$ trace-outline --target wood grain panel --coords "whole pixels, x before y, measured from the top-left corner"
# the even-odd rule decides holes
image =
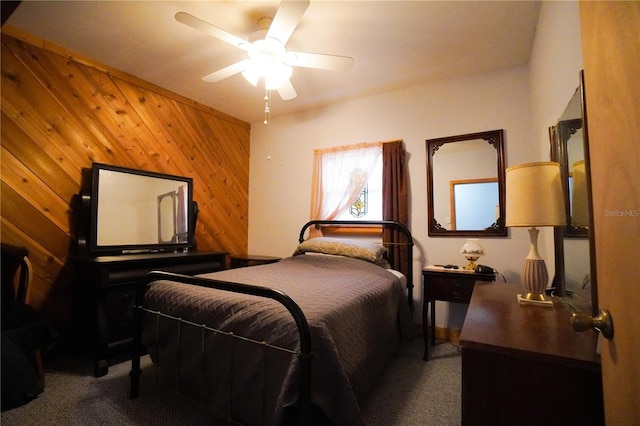
[[[77,190],[77,180],[68,175],[62,166],[56,159],[51,156],[35,156],[31,153],[38,152],[40,149],[28,135],[13,121],[8,118],[3,112],[1,116],[2,130],[2,149],[6,150],[35,175],[46,182],[56,182],[55,187],[51,189],[56,191],[57,195],[64,200],[70,200]]]
[[[638,302],[640,296],[640,180],[638,169],[640,160],[640,1],[596,2],[580,1],[580,20],[584,66],[586,114],[589,148],[587,162],[591,174],[593,205],[592,224],[596,264],[598,308],[609,311],[614,327],[613,339],[601,339],[601,357],[606,425],[640,425],[640,364],[638,360],[640,345],[640,321],[638,317]]]
[[[71,330],[73,259],[78,222],[76,200],[83,184],[83,173],[95,162],[192,177],[194,181],[194,197],[200,209],[196,238],[200,250],[225,251],[234,254],[246,254],[248,241],[248,200],[250,128],[249,124],[87,58],[9,26],[2,27],[1,76],[2,161],[1,166],[1,241],[28,248],[34,269],[32,303],[51,320],[65,342]]]

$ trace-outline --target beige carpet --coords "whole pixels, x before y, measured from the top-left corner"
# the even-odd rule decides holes
[[[91,363],[84,359],[60,358],[49,362],[45,376],[46,380],[46,391],[27,405],[1,413],[1,426],[48,425],[72,426],[87,425],[215,425],[210,413],[191,402],[153,385],[152,381],[143,377],[139,399],[133,400],[128,399],[130,363],[123,363],[110,367],[109,375],[99,378],[93,377]],[[362,408],[367,424],[374,426],[460,425],[461,387],[461,358],[457,348],[449,343],[439,343],[435,348],[429,362],[422,361],[423,344],[420,337],[403,346],[389,367],[381,377]]]

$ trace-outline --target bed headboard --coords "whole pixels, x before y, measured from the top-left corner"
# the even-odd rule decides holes
[[[404,237],[404,241],[395,242],[395,241],[383,241],[383,245],[398,245],[406,247],[407,255],[405,260],[406,264],[402,265],[394,264],[390,258],[391,267],[403,272],[407,278],[407,294],[409,309],[413,314],[413,248],[414,244],[411,232],[406,226],[396,221],[358,221],[336,220],[314,220],[306,223],[302,228],[299,235],[299,244],[304,241],[306,232],[311,226],[320,227],[324,226],[337,227],[365,227],[380,226],[381,228],[400,232]]]

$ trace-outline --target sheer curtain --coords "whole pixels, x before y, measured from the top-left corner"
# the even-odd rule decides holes
[[[314,150],[314,157],[311,206],[311,220],[333,220],[344,212],[355,202],[366,183],[382,153],[382,142],[377,142]],[[311,227],[309,237],[313,238],[321,235],[321,231]],[[352,178],[357,175],[357,179]]]

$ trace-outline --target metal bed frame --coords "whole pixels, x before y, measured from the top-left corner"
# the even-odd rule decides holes
[[[311,384],[311,365],[313,354],[311,347],[311,335],[309,325],[303,312],[293,299],[279,290],[265,287],[197,277],[180,274],[157,271],[153,271],[146,275],[137,290],[134,306],[134,331],[132,353],[132,360],[130,378],[130,399],[139,397],[141,369],[140,365],[141,357],[145,351],[142,345],[142,323],[144,314],[153,314],[174,320],[181,324],[186,324],[214,332],[249,341],[260,345],[264,345],[296,354],[300,362],[299,393],[297,406],[299,410],[297,424],[308,424],[312,423]],[[196,324],[187,320],[144,308],[144,295],[150,283],[159,280],[168,280],[222,290],[267,298],[277,301],[287,309],[295,321],[298,331],[300,342],[300,347],[298,351],[271,345],[264,341],[260,342],[210,327],[204,324]],[[407,296],[410,312],[413,312],[413,278],[412,267],[413,241],[411,233],[405,225],[394,221],[345,221],[315,220],[306,223],[301,230],[298,242],[303,242],[306,231],[311,226],[321,227],[327,226],[370,227],[380,226],[387,227],[400,231],[405,237],[407,241],[393,244],[403,245],[407,247]]]

